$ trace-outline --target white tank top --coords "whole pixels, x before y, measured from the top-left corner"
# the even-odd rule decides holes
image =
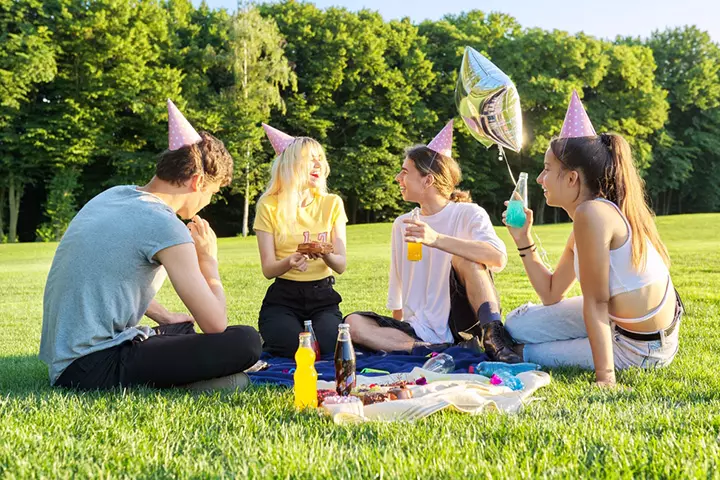
[[[652,243],[647,239],[647,261],[644,271],[636,271],[632,264],[631,254],[632,250],[632,231],[626,218],[620,209],[612,202],[598,197],[597,201],[601,201],[612,205],[621,216],[627,228],[628,238],[623,245],[609,252],[610,267],[609,272],[609,280],[610,298],[619,294],[636,290],[664,279],[668,279],[669,285],[669,271],[662,258]],[[574,257],[574,266],[576,277],[580,281],[579,263],[576,245],[573,245]]]

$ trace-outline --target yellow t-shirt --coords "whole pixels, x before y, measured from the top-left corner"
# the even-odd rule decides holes
[[[269,196],[261,198],[257,205],[253,228],[257,231],[264,231],[275,235],[275,250],[276,260],[281,260],[289,256],[296,251],[299,244],[312,241],[331,242],[331,234],[333,225],[338,221],[347,223],[347,218],[342,200],[339,196],[332,194],[316,196],[308,206],[298,208],[297,217],[297,223],[289,228],[289,232],[284,242],[280,243],[277,233],[277,197]],[[280,276],[280,278],[297,281],[310,281],[319,280],[332,275],[332,271],[322,259],[308,260],[308,268],[304,273],[293,269]]]

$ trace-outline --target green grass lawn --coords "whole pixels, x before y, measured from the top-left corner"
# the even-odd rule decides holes
[[[602,391],[592,385],[593,374],[571,369],[552,370],[553,383],[535,394],[538,399],[517,415],[487,414],[477,417],[444,411],[414,424],[368,424],[340,427],[315,414],[294,412],[291,391],[268,386],[233,394],[192,394],[181,391],[128,390],[105,393],[74,393],[49,388],[46,367],[37,358],[41,327],[43,286],[56,245],[52,244],[0,245],[0,477],[18,478],[93,477],[189,477],[478,478],[559,477],[719,477],[720,439],[720,333],[720,242],[717,235],[720,214],[662,217],[657,221],[673,260],[672,275],[688,311],[681,328],[681,349],[672,366],[656,371],[631,370],[619,374],[619,381],[633,388],[628,391]],[[390,224],[349,226],[349,269],[337,282],[345,313],[362,308],[383,311],[387,285]],[[220,240],[221,273],[224,278],[232,323],[254,325],[268,281],[262,277],[254,238]],[[517,256],[512,254],[507,269],[496,278],[506,312],[528,300],[537,301]],[[570,229],[570,224],[536,228],[552,262],[556,261]],[[180,309],[181,305],[168,282],[159,299],[170,308]],[[509,247],[513,247],[505,230],[498,229]]]

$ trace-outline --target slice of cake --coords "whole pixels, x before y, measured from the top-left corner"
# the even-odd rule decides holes
[[[310,254],[323,255],[331,253],[334,251],[332,243],[320,242],[315,241],[313,242],[302,243],[298,245],[297,252],[305,254]]]

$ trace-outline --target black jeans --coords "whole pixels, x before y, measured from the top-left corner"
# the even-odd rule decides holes
[[[304,320],[312,320],[313,328],[323,354],[333,352],[337,338],[338,326],[343,320],[339,307],[342,297],[333,289],[334,277],[330,276],[322,280],[306,282],[295,281],[278,278],[267,290],[259,315],[258,323],[264,350],[276,356],[292,358],[297,350],[299,343],[299,335],[304,329]]]
[[[230,375],[244,370],[256,363],[261,354],[260,337],[254,328],[246,326],[230,326],[223,333],[209,334],[197,334],[191,323],[161,325],[155,329],[156,334],[144,340],[140,337],[113,347],[89,354],[75,360],[65,369],[56,382],[56,386],[83,389],[107,389],[119,386],[145,386],[164,388],[184,385],[198,381]]]

